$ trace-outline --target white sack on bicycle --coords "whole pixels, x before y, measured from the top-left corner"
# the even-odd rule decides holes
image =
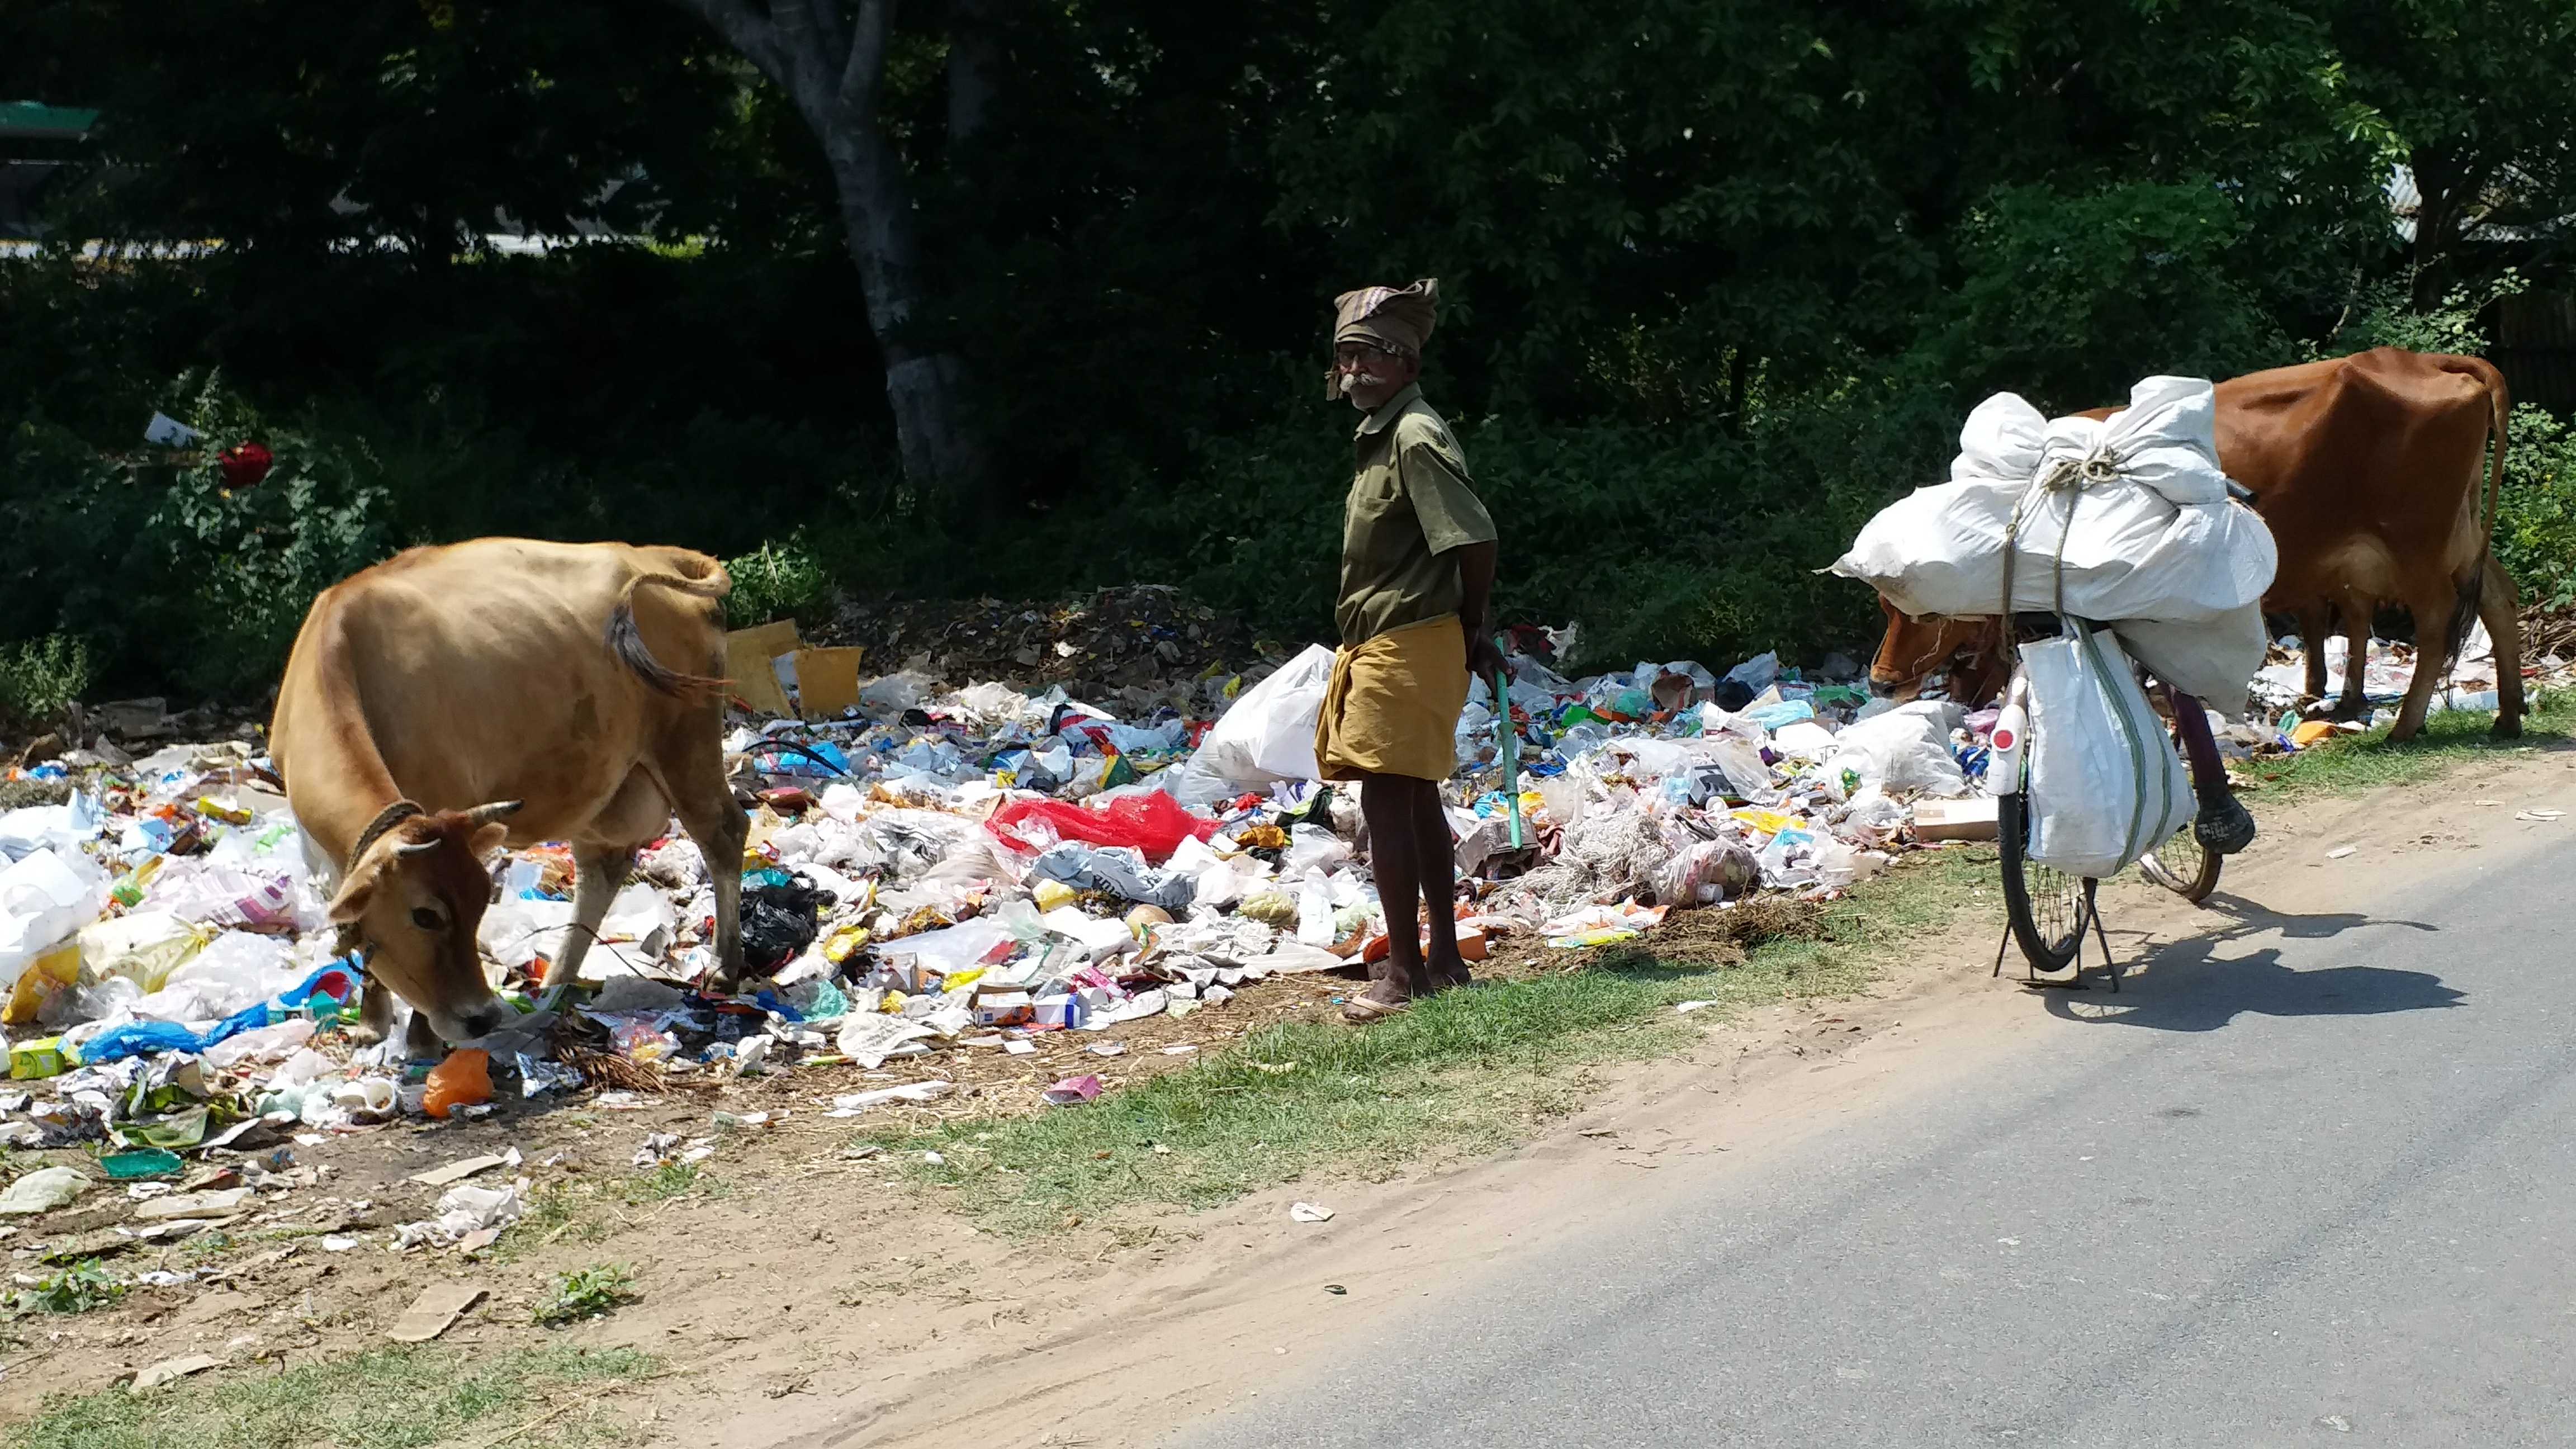
[[[2109,630],[2068,637],[2022,646],[2020,658],[2029,678],[2031,707],[2027,793],[2034,823],[2029,858],[2071,875],[2107,879],[2162,844],[2191,821],[2195,807],[2190,785],[2163,721],[2152,711],[2137,681],[2136,671]]]
[[[1880,511],[1831,571],[1872,584],[1907,615],[1992,616],[2002,600],[2005,540],[2017,505],[2024,510],[2014,546],[2014,611],[2061,612],[2099,621],[2143,619],[2183,623],[2213,621],[2258,602],[2278,565],[2274,542],[2258,515],[2229,499],[2214,447],[2214,390],[2207,380],[2158,375],[2136,383],[2129,406],[2105,421],[2073,416],[2047,421],[2024,399],[2008,393],[1991,396],[1968,417],[1950,483],[1926,487]],[[2047,488],[2023,503],[2034,481],[2089,457],[2110,465],[2078,487]],[[2062,549],[2063,601],[2057,573]]]
[[[2214,621],[2187,623],[2128,619],[2111,625],[2128,653],[2159,681],[2199,699],[2204,705],[2231,719],[2243,716],[2250,698],[2249,684],[2265,660],[2268,640],[2259,604],[2249,604]]]

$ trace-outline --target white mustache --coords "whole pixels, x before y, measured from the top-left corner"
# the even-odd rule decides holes
[[[1346,396],[1358,387],[1375,387],[1383,385],[1384,379],[1364,371],[1343,374],[1339,381],[1340,391]]]

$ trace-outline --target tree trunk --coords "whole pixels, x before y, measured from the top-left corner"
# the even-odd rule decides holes
[[[926,349],[911,337],[922,299],[918,236],[899,160],[882,137],[841,135],[825,138],[850,253],[860,273],[872,330],[879,343],[902,467],[919,500],[942,507],[968,503],[980,494],[983,473],[981,451],[964,423],[962,362],[951,352]]]
[[[952,147],[974,140],[985,129],[1006,68],[999,23],[1003,0],[952,0],[947,69],[948,101],[948,139]]]
[[[965,419],[961,361],[953,354],[923,347],[917,333],[922,296],[918,234],[901,159],[885,134],[876,106],[891,29],[891,0],[859,0],[854,12],[837,0],[776,0],[756,7],[740,0],[675,0],[702,18],[787,94],[820,144],[833,178],[849,251],[860,273],[869,322],[879,346],[902,469],[916,499],[949,508],[978,499],[984,479],[982,454]]]

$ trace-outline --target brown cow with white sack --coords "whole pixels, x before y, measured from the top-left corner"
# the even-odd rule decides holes
[[[2364,709],[2362,669],[2373,612],[2381,602],[2402,605],[2412,614],[2418,646],[2415,672],[2388,739],[2409,740],[2424,724],[2435,685],[2474,620],[2486,623],[2498,676],[2497,737],[2518,736],[2525,705],[2515,584],[2492,555],[2491,536],[2505,467],[2509,397],[2501,373],[2481,359],[2385,349],[2256,373],[2215,384],[2217,457],[2229,477],[2246,487],[2277,544],[2279,566],[2262,604],[2268,613],[2295,615],[2307,643],[2306,692],[2314,698],[2326,688],[2324,637],[2331,619],[2342,618],[2352,647],[2339,717],[2353,717]],[[1905,698],[1935,672],[1949,672],[1951,697],[1974,704],[1992,697],[2005,681],[2000,631],[1994,618],[1907,618],[1881,600],[1888,626],[1869,678],[1878,693]]]
[[[674,812],[707,857],[715,890],[719,982],[740,977],[739,864],[749,825],[727,782],[722,762],[723,638],[721,603],[732,583],[716,559],[680,548],[489,539],[407,551],[325,590],[313,604],[289,657],[269,744],[314,864],[334,883],[329,912],[347,944],[364,950],[369,978],[361,1033],[379,1039],[390,1024],[390,990],[414,1007],[409,1046],[417,1053],[483,1035],[510,1018],[481,965],[475,932],[495,889],[487,860],[499,848],[569,841],[577,868],[574,926],[544,985],[572,980],[639,847],[663,835]]]

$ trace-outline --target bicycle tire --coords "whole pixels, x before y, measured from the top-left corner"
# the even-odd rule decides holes
[[[2018,791],[1997,797],[2002,887],[2012,935],[2033,970],[2051,974],[2065,970],[2075,962],[2089,917],[2089,883],[2030,860],[2027,849],[2031,819],[2025,794]]]
[[[2200,843],[2193,823],[2187,822],[2179,832],[2137,862],[2145,878],[2196,905],[2204,901],[2216,889],[2225,857],[2207,851]],[[2169,729],[2176,751],[2182,754],[2186,781],[2191,779],[2189,756],[2183,751],[2178,726],[2169,722]],[[2197,791],[2194,785],[2192,821],[2197,819]]]

